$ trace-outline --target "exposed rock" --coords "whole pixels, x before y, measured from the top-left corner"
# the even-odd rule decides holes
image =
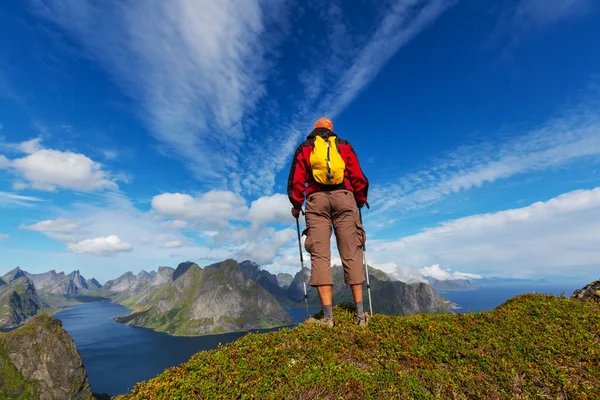
[[[0,398],[38,399],[42,400],[61,399],[84,400],[93,398],[81,357],[69,334],[63,329],[60,321],[47,315],[40,315],[30,321],[24,326],[9,333],[0,334]]]
[[[48,306],[45,303],[39,296],[32,282],[26,276],[22,275],[18,278],[13,280],[8,284],[0,286],[0,329],[7,329],[16,327],[22,324],[29,318],[37,314],[43,308]]]
[[[152,284],[154,286],[156,286],[164,284],[169,282],[172,281],[174,270],[173,268],[166,266],[162,266],[158,268],[158,271],[153,279]]]
[[[293,280],[293,276],[291,274],[285,273],[278,273],[276,277],[278,285],[284,290],[286,290],[289,286]]]
[[[197,267],[198,265],[192,262],[188,261],[187,262],[183,262],[179,264],[177,268],[175,270],[172,277],[173,281],[177,280],[180,276],[184,275],[191,267],[195,266]]]
[[[388,281],[386,282],[374,282],[373,288],[374,304],[374,310],[379,313],[391,315],[410,315],[422,313],[451,313],[451,303],[441,297],[435,289],[426,283],[407,284],[399,281]]]
[[[67,275],[67,278],[71,280],[74,284],[78,291],[88,291],[90,290],[86,280],[80,274],[79,270],[76,270]]]
[[[418,313],[450,313],[452,304],[439,295],[437,291],[425,283],[417,284],[409,284],[398,281],[392,281],[386,273],[375,268],[369,267],[369,274],[374,312],[392,315],[412,315]],[[334,304],[353,303],[353,298],[350,290],[344,283],[342,266],[333,266],[332,271],[334,286],[333,300]],[[303,302],[304,298],[301,271],[299,271],[287,290],[288,297],[296,302]],[[319,298],[315,289],[309,286],[310,270],[305,267],[305,275],[309,304],[316,306],[320,304]],[[366,286],[364,284],[364,307],[368,309],[368,302]]]
[[[584,301],[596,302],[600,302],[600,280],[598,280],[589,284],[583,288],[576,290],[572,296],[572,298],[577,299]]]
[[[251,261],[247,260],[239,264],[240,269],[244,276],[254,281],[278,299],[285,297],[285,291],[280,286],[275,275],[265,270],[261,270],[259,265]]]
[[[304,289],[302,277],[302,271],[297,272],[289,286],[286,291],[287,297],[293,301],[298,302],[304,301]],[[310,269],[304,267],[304,280],[306,284],[307,291],[313,290],[316,295],[316,289],[309,287],[310,273]]]
[[[24,276],[25,276],[24,270],[23,272],[20,268],[21,267],[17,267],[7,273],[3,276],[2,275],[2,280],[7,283],[11,283],[12,281]]]
[[[182,263],[175,272],[161,268],[153,281],[143,282],[131,287],[129,292],[121,293],[117,299],[135,310],[131,314],[117,318],[117,321],[133,325],[143,326],[178,335],[198,335],[257,329],[292,324],[293,320],[281,307],[275,298],[255,282],[245,277],[234,260],[227,260],[216,266],[201,268],[195,264]],[[169,271],[175,279],[166,281]],[[158,279],[163,283],[157,284]]]
[[[86,281],[87,284],[91,291],[92,290],[96,290],[102,288],[102,286],[95,278],[91,278]]]
[[[135,277],[132,272],[128,271],[116,279],[107,281],[103,287],[105,289],[114,292],[122,292],[129,289],[135,282]]]

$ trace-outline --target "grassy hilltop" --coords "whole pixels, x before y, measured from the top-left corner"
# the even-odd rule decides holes
[[[530,398],[600,399],[600,304],[542,295],[523,295],[510,300],[491,312],[457,315],[420,315],[405,317],[374,316],[368,328],[362,329],[352,325],[352,312],[337,306],[334,312],[338,325],[332,329],[304,324],[292,329],[284,329],[266,334],[249,334],[233,343],[194,355],[187,363],[169,369],[152,380],[138,384],[129,395],[121,396],[121,400],[251,398],[337,399],[438,398],[448,399],[475,398],[525,399]]]

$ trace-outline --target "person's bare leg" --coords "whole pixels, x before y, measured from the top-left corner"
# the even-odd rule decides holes
[[[332,304],[332,287],[334,286],[328,285],[320,285],[322,286],[317,286],[317,290],[319,295],[322,307],[329,306],[333,305]]]
[[[363,284],[354,284],[356,285],[351,285],[350,284],[352,293],[354,300],[355,303],[362,303],[363,301]]]

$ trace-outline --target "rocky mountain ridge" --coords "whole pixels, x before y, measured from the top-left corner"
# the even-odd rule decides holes
[[[115,319],[123,323],[151,328],[177,335],[198,335],[257,329],[293,324],[292,319],[269,292],[252,280],[245,277],[236,261],[226,260],[221,263],[201,268],[193,262],[182,262],[175,270],[163,266],[151,280],[142,271],[139,275],[128,274],[106,284],[104,290],[119,289],[114,295],[113,300],[133,309],[131,314]]]
[[[432,287],[425,283],[410,284],[393,280],[384,272],[375,268],[369,267],[369,274],[374,312],[390,315],[411,315],[421,313],[451,313],[453,304],[444,298]],[[353,299],[349,288],[343,282],[343,267],[333,265],[332,270],[334,285],[333,299],[335,304],[353,303]],[[287,297],[298,303],[303,302],[304,297],[302,281],[302,271],[298,271],[286,292]],[[310,270],[305,267],[305,278],[307,284],[309,305],[319,306],[319,299],[316,290],[308,285]],[[366,287],[363,288],[364,306],[368,308],[367,292]]]
[[[88,299],[95,299],[94,295],[101,286],[98,281],[94,279],[87,280],[76,270],[67,275],[63,272],[58,273],[54,270],[38,274],[32,274],[17,267],[3,275],[0,281],[0,329],[8,329],[16,327],[22,324],[29,318],[44,310],[51,311],[63,306],[78,304]]]
[[[2,280],[2,284],[0,287],[0,329],[7,329],[14,328],[21,325],[29,318],[36,315],[42,310],[48,306],[38,294],[32,281],[27,278],[24,274],[14,274],[5,278],[10,278],[9,282]]]

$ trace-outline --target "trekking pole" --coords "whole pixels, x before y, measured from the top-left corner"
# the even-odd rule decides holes
[[[371,316],[373,316],[373,312],[371,294],[370,284],[366,254],[366,243],[362,245],[363,253],[364,267],[365,269],[366,279],[368,295],[369,303],[369,307]],[[361,225],[363,224],[362,213],[362,211],[360,207],[359,209],[359,213]]]
[[[307,318],[309,318],[308,304],[307,295],[307,290],[305,276],[304,265],[303,254],[301,244],[301,238],[299,222],[299,218],[296,218],[298,241],[300,257],[301,264],[302,278],[304,291],[304,295],[306,314]]]

